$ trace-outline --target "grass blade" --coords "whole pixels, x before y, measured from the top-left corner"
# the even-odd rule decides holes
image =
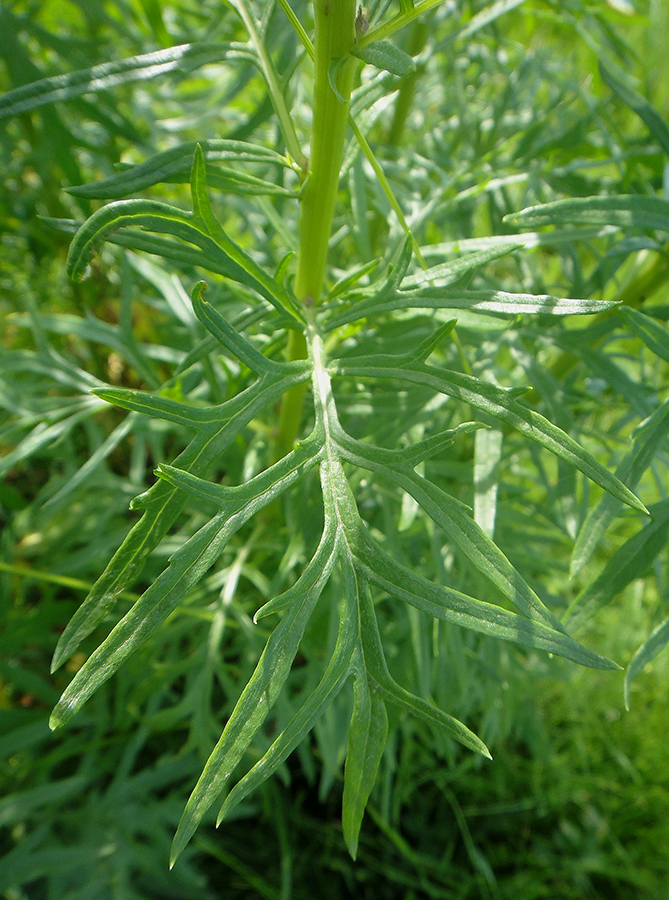
[[[624,84],[618,79],[600,61],[599,66],[600,75],[609,88],[615,92],[626,105],[630,107],[642,120],[647,126],[665,153],[669,157],[669,127],[660,114],[646,99],[634,90]]]

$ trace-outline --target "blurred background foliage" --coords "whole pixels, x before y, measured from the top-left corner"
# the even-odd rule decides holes
[[[157,389],[189,351],[194,335],[182,297],[197,277],[186,265],[178,274],[158,258],[106,246],[83,284],[70,284],[64,274],[69,235],[63,220],[82,221],[101,201],[66,190],[109,177],[122,166],[194,138],[248,138],[283,149],[264,85],[250,62],[188,66],[0,118],[0,312],[4,320],[0,353],[0,796],[0,896],[9,900],[145,900],[149,898],[346,897],[366,898],[665,899],[669,882],[668,654],[660,654],[632,684],[630,711],[624,709],[621,677],[576,666],[387,611],[384,641],[404,682],[475,726],[494,754],[490,766],[409,719],[396,717],[363,830],[357,864],[346,856],[338,819],[343,740],[335,706],[275,779],[217,833],[210,819],[169,874],[169,845],[190,788],[263,645],[250,616],[271,587],[263,560],[281,558],[284,546],[255,548],[252,564],[240,543],[149,643],[100,691],[68,730],[53,737],[47,727],[48,712],[84,655],[52,677],[48,667],[57,637],[133,521],[127,503],[151,481],[154,464],[174,458],[183,436],[168,424],[120,414],[87,393],[100,382]],[[637,114],[603,81],[598,64],[649,100],[669,120],[669,7],[661,0],[528,0],[480,28],[481,0],[448,1],[398,39],[418,60],[417,78],[370,107],[360,100],[358,118],[431,265],[494,234],[518,234],[504,217],[524,207],[566,196],[637,194],[669,197],[667,154]],[[667,401],[667,357],[645,345],[616,315],[557,327],[529,317],[513,330],[494,318],[472,323],[463,315],[459,331],[473,368],[505,384],[532,383],[537,407],[616,468],[629,448],[632,429]],[[221,0],[7,1],[0,8],[0,89],[7,92],[32,81],[187,43],[245,41],[241,22]],[[591,502],[585,480],[505,434],[495,539],[560,612],[645,523],[634,513],[618,515],[590,560],[568,581],[572,546]],[[534,292],[622,299],[665,327],[669,314],[669,260],[662,230],[593,228],[557,237],[546,232],[492,269],[490,279]],[[647,552],[616,598],[578,636],[624,665],[669,614],[669,558],[666,535]],[[382,249],[394,226],[386,198],[351,145],[334,239],[341,276]],[[226,229],[274,266],[295,240],[296,204],[284,196],[225,198]],[[374,511],[405,558],[412,557],[412,510],[389,497]],[[663,440],[637,489],[646,505],[668,499],[667,440]],[[272,49],[280,71],[290,71],[300,56],[297,40],[278,6],[271,14]],[[444,456],[444,478],[459,479],[459,495],[472,502],[471,448]],[[308,133],[309,80],[297,74],[290,85],[298,133]],[[253,471],[252,444],[235,448],[240,472]],[[186,185],[152,187],[150,195],[180,200]],[[227,387],[218,374],[209,373],[209,401]],[[149,583],[163,560],[148,561],[138,589]],[[191,534],[200,521],[194,509],[179,527]],[[441,557],[436,534],[433,558],[419,561],[430,570]],[[361,91],[373,89],[374,74],[364,69]],[[370,3],[372,17],[393,4]],[[292,4],[308,24],[307,3]],[[175,397],[189,387],[175,380]]]

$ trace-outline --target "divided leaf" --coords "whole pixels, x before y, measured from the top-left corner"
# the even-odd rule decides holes
[[[566,224],[613,225],[623,228],[654,229],[669,231],[669,201],[658,197],[634,195],[619,195],[607,197],[598,196],[560,200],[528,208],[516,213],[505,216],[504,221],[511,225],[520,226],[561,225]]]
[[[185,44],[123,60],[106,63],[67,74],[49,77],[15,89],[4,94],[0,99],[0,119],[22,113],[43,105],[66,100],[85,94],[108,90],[124,82],[149,79],[173,71],[186,73],[209,63],[219,62],[226,58],[232,45],[225,43],[200,43],[196,44]]]

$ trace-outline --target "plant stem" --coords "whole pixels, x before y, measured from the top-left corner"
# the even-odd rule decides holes
[[[349,53],[356,41],[355,21],[357,0],[315,0],[315,77],[313,103],[313,121],[308,175],[301,194],[301,211],[295,292],[298,299],[308,307],[317,306],[321,303],[327,262],[328,245],[331,232],[348,118],[350,98],[357,62]],[[282,453],[290,449],[297,435],[301,417],[305,386],[301,385],[285,394],[280,413],[278,443]],[[290,337],[288,351],[289,359],[306,358],[305,335],[293,331]],[[335,82],[339,97],[331,87],[330,76]]]
[[[398,147],[402,140],[408,115],[413,105],[416,86],[420,75],[420,69],[416,68],[414,72],[405,77],[402,81],[395,103],[394,113],[386,144],[392,147]],[[415,20],[407,44],[406,50],[412,58],[417,55],[423,50],[429,34],[429,25],[425,22]]]
[[[328,243],[331,231],[348,117],[350,95],[357,61],[348,55],[355,42],[355,0],[315,0],[315,78],[313,104],[313,119],[309,171],[303,190],[295,290],[296,296],[308,306],[319,305],[325,276]],[[344,60],[334,77],[340,97],[336,96],[329,82],[330,66],[337,60]]]
[[[277,74],[271,59],[259,34],[255,17],[246,6],[246,0],[234,0],[233,5],[243,21],[255,50],[256,50],[272,101],[286,145],[288,152],[301,169],[306,168],[306,162],[301,149]]]

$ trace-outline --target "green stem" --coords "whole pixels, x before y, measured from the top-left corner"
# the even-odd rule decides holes
[[[398,147],[402,140],[408,115],[413,105],[416,86],[421,73],[418,67],[413,72],[403,79],[395,102],[394,113],[387,141],[387,146]],[[415,57],[423,50],[429,34],[429,25],[424,22],[415,21],[407,43],[406,50],[410,56]]]
[[[356,0],[315,0],[315,77],[313,107],[313,119],[309,171],[303,190],[295,291],[298,298],[308,306],[320,304],[326,268],[328,244],[331,231],[348,117],[350,96],[357,62],[349,54],[355,42]],[[329,74],[331,65],[338,60],[344,60],[335,76],[338,98],[330,85]]]
[[[280,126],[288,152],[301,169],[305,170],[307,162],[303,155],[276,71],[264,43],[259,34],[255,17],[247,8],[245,0],[234,0],[234,6],[243,21],[255,50],[256,50],[272,101],[274,109],[278,117]]]
[[[357,0],[315,0],[315,73],[311,146],[308,175],[301,194],[301,211],[295,293],[307,308],[321,304],[326,271],[328,247],[332,226],[348,119],[350,98],[357,62],[350,52],[356,41],[355,21]],[[301,418],[305,387],[300,385],[285,394],[280,411],[278,443],[282,453],[290,449],[297,435]],[[304,334],[292,333],[287,354],[290,359],[307,357]],[[338,96],[330,86],[330,76],[335,80]]]

